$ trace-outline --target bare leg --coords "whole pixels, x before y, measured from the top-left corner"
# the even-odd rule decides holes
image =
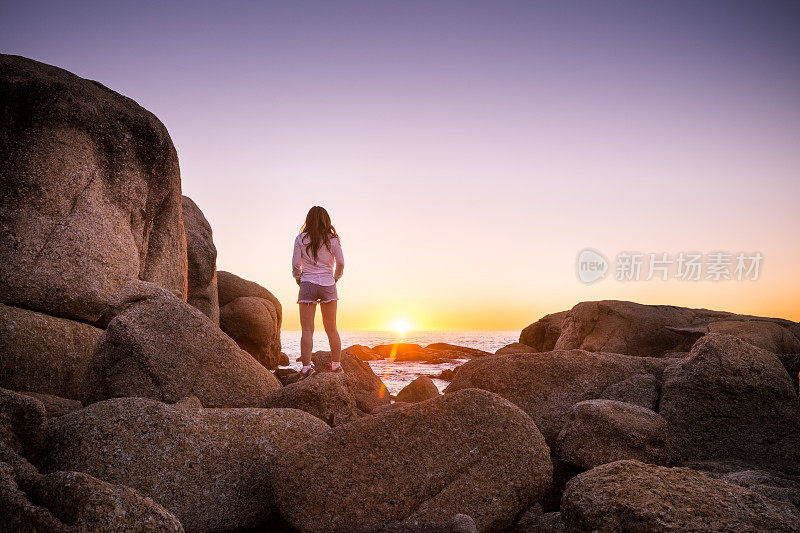
[[[337,301],[321,304],[321,311],[324,328],[328,337],[331,350],[331,358],[332,362],[340,362],[341,358],[341,341],[336,322],[337,306]]]
[[[300,319],[302,332],[301,337],[301,358],[303,366],[307,366],[311,364],[311,358],[313,347],[313,339],[316,303],[300,303],[299,306]]]

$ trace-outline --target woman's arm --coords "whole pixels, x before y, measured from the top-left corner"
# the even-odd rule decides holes
[[[341,245],[338,238],[332,242],[333,246],[332,245],[335,260],[336,264],[334,275],[334,280],[337,281],[342,277],[345,263],[342,250]]]
[[[301,254],[302,244],[299,235],[295,240],[292,259],[292,274],[298,283],[299,284],[301,276],[302,271],[301,264]]]

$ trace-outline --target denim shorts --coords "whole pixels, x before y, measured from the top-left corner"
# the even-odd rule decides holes
[[[338,300],[338,297],[336,285],[326,286],[315,284],[311,282],[301,281],[299,288],[298,303],[327,303]]]

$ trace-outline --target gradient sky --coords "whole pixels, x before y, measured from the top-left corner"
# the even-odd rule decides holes
[[[800,2],[339,2],[26,2],[0,3],[0,49],[65,68],[131,97],[158,116],[168,128],[179,155],[184,193],[196,200],[213,226],[219,266],[269,287],[285,305],[285,329],[297,329],[296,286],[290,274],[291,245],[310,205],[326,206],[341,236],[347,265],[339,287],[341,329],[385,329],[402,316],[419,329],[519,329],[547,313],[569,308],[579,301],[612,298],[800,319]],[[586,246],[613,258],[619,252],[760,251],[765,257],[758,282],[603,281],[585,286],[575,276],[575,257]]]

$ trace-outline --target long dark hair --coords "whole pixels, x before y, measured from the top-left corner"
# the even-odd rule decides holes
[[[331,219],[327,211],[322,206],[313,206],[308,212],[303,226],[301,229],[301,233],[305,232],[309,238],[309,242],[306,246],[306,250],[313,258],[317,262],[318,252],[323,243],[330,252],[330,239],[339,237],[335,229],[331,223]]]

